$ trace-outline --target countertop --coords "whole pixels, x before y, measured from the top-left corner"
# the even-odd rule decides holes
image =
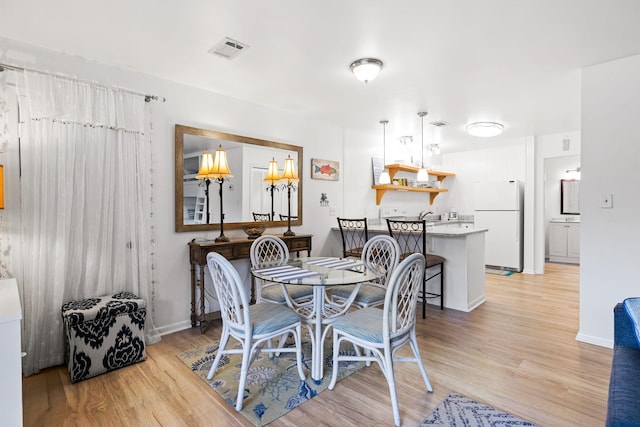
[[[460,237],[478,233],[482,233],[489,230],[485,228],[466,228],[462,226],[464,222],[458,221],[448,221],[437,225],[427,226],[426,235],[434,237]],[[367,227],[369,232],[375,234],[388,234],[388,228],[386,224],[369,224]],[[339,227],[332,227],[332,230],[339,230]]]

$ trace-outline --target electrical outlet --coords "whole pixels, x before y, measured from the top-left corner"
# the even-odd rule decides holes
[[[612,208],[612,194],[610,193],[606,194],[602,194],[601,196],[601,200],[600,207],[603,208]]]

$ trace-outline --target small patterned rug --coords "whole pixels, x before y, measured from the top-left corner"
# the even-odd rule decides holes
[[[512,271],[496,269],[489,268],[485,268],[485,272],[489,274],[492,274],[504,276],[511,276],[514,272]]]
[[[256,426],[264,426],[328,388],[332,373],[332,339],[326,340],[324,354],[324,378],[317,382],[310,377],[311,361],[311,344],[303,338],[303,362],[306,381],[301,381],[298,375],[295,353],[283,353],[278,357],[269,358],[269,354],[258,354],[249,369],[246,382],[242,414]],[[209,346],[188,351],[176,356],[234,408],[237,396],[239,373],[242,355],[226,355],[222,360],[212,380],[207,380],[206,377],[218,350],[219,342],[215,341]],[[344,362],[344,367],[341,363],[338,380],[345,378],[364,366],[363,362],[354,363]],[[228,345],[234,345],[240,349],[239,343],[231,338]],[[292,339],[286,346],[292,345]]]
[[[457,393],[451,392],[444,401],[439,404],[425,420],[421,423],[420,427],[436,426],[459,427],[457,426],[472,427],[519,426],[536,427],[535,425],[504,412],[500,411],[489,406],[478,402]]]

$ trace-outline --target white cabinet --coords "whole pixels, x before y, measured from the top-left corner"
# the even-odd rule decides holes
[[[0,342],[3,346],[0,350],[0,376],[1,380],[0,393],[0,425],[13,426],[22,426],[22,389],[21,344],[21,330],[20,323],[22,316],[21,308],[16,279],[0,279]]]
[[[553,262],[579,263],[580,251],[580,224],[567,222],[551,222],[549,225],[549,260]]]

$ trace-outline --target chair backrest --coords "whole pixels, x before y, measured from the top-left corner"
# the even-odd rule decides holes
[[[363,248],[368,239],[368,234],[367,219],[366,218],[347,219],[349,218],[337,218],[342,238],[343,246],[343,253],[344,253],[355,248]]]
[[[267,235],[257,238],[252,244],[250,250],[250,257],[252,269],[266,266],[274,266],[286,264],[289,259],[289,251],[285,242],[276,236]]]
[[[228,323],[228,326],[234,330],[243,330],[246,332],[251,330],[251,325],[249,311],[249,306],[250,302],[248,294],[238,273],[228,260],[218,253],[210,252],[207,256],[207,264],[220,307],[221,317],[224,322]]]
[[[403,255],[400,257],[403,259],[411,253],[419,253],[426,255],[427,251],[426,238],[426,220],[395,220],[387,219],[387,223],[390,236],[394,238],[398,242],[401,251]]]
[[[377,281],[381,286],[386,286],[391,275],[399,263],[400,255],[400,249],[398,244],[394,238],[386,235],[376,235],[366,242],[364,246],[361,258],[363,262],[369,269],[380,272],[380,276]]]
[[[280,220],[285,220],[289,219],[289,216],[287,215],[279,214]],[[298,216],[291,216],[290,219],[293,220],[297,220],[298,218]]]
[[[252,213],[254,221],[271,221],[271,214],[269,213],[258,213],[254,212]]]
[[[416,315],[416,309],[419,291],[423,283],[425,271],[425,256],[415,253],[410,255],[396,267],[392,273],[388,283],[385,299],[383,318],[383,337],[385,341],[406,335],[415,327]]]

